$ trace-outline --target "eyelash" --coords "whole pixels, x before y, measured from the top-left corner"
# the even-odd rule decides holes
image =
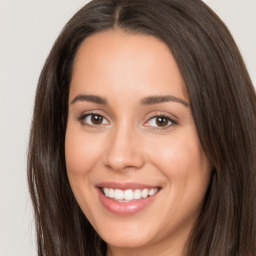
[[[164,129],[169,129],[173,126],[178,124],[178,122],[169,116],[165,114],[154,114],[149,118],[148,118],[146,122],[143,124],[147,127],[151,127],[155,129],[166,130]],[[79,120],[83,126],[84,125],[91,127],[99,128],[106,125],[110,124],[110,123],[107,118],[104,117],[104,115],[97,113],[92,112],[90,113],[82,114],[79,118]],[[154,127],[153,125],[149,125],[147,124],[153,120],[153,119],[161,118],[168,122],[167,125],[166,125],[162,127],[157,125]],[[104,123],[97,124],[93,124],[91,119],[90,120],[91,123],[86,122],[85,119],[89,117],[91,116],[92,119],[93,116],[97,117],[96,116],[102,119]],[[157,121],[158,120],[154,121],[157,122]]]
[[[146,123],[144,123],[145,126],[154,128],[154,129],[158,129],[162,130],[169,129],[173,126],[178,124],[178,122],[169,116],[164,114],[155,114],[149,118],[146,122]],[[155,127],[152,125],[147,125],[147,122],[148,123],[154,119],[155,119],[155,122],[157,122],[157,118],[162,119],[163,119],[168,122],[168,124],[164,126],[161,127],[161,126],[156,125]]]
[[[93,116],[97,116],[101,118],[102,118],[103,121],[108,121],[106,122],[111,123],[101,114],[92,112],[90,113],[83,114],[79,117],[79,121],[80,121],[82,125],[84,125],[92,127],[96,127],[96,126],[100,127],[108,124],[95,124],[91,123],[91,124],[85,121],[85,119],[91,116],[92,119]]]

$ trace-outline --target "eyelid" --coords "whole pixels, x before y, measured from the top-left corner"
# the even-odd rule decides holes
[[[157,112],[150,113],[146,118],[146,122],[144,122],[144,124],[147,128],[148,127],[160,130],[169,129],[171,129],[173,126],[178,124],[178,118],[172,114],[164,112],[157,111]],[[170,120],[171,122],[171,124],[165,127],[157,127],[146,125],[146,123],[147,123],[154,118],[158,118],[156,117],[164,117]]]
[[[105,126],[108,124],[102,124],[96,125],[83,123],[83,118],[84,120],[87,116],[95,114],[95,115],[99,115],[103,117],[108,123],[109,125],[110,123],[109,119],[110,119],[103,111],[99,110],[89,110],[84,112],[79,116],[78,121],[79,121],[84,125],[91,127],[95,127],[100,128],[101,126]]]

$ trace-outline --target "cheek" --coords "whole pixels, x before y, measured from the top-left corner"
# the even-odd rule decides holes
[[[170,194],[174,196],[170,200],[175,200],[179,205],[182,200],[184,201],[195,200],[198,204],[203,198],[209,183],[211,166],[202,148],[195,129],[188,129],[181,133],[174,134],[167,139],[155,144],[154,149],[150,151],[152,162],[153,160],[155,166],[164,174],[170,186]],[[158,152],[157,156],[155,152]]]
[[[101,153],[99,149],[100,146],[98,140],[96,140],[91,136],[86,136],[82,129],[73,125],[68,125],[66,130],[65,147],[65,151],[66,165],[67,173],[70,185],[74,195],[78,203],[86,216],[91,216],[91,214],[88,205],[94,205],[91,195],[95,192],[91,180],[91,176],[90,174],[97,166]]]
[[[94,139],[94,136],[86,136],[81,130],[74,128],[69,128],[68,126],[66,133],[65,146],[66,168],[67,166],[68,175],[86,175],[97,163],[101,153],[101,147],[102,149],[101,140]]]
[[[151,147],[149,153],[154,160],[155,164],[163,166],[160,168],[166,171],[166,175],[171,175],[171,173],[166,170],[176,170],[173,174],[177,174],[182,175],[189,171],[200,171],[200,169],[205,169],[208,165],[208,161],[202,148],[200,142],[196,133],[192,131],[183,132],[178,134],[178,133],[158,141],[154,143],[154,148]]]
[[[186,132],[181,135],[177,134],[168,140],[155,143],[154,152],[158,152],[157,156],[151,150],[151,159],[164,176],[166,181],[165,188],[163,191],[166,195],[164,203],[165,207],[162,211],[164,216],[168,219],[172,219],[172,223],[163,228],[162,232],[168,233],[170,230],[175,230],[175,228],[182,227],[196,219],[200,213],[205,194],[209,184],[210,178],[210,171],[211,167],[198,139],[197,134]]]

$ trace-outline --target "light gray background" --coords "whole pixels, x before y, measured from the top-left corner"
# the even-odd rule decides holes
[[[63,26],[76,11],[89,1],[73,0],[0,0],[0,256],[36,256],[32,211],[26,183],[26,155],[29,131],[35,91],[38,78],[43,64],[52,45]],[[215,10],[228,26],[236,40],[244,58],[255,86],[256,83],[256,0],[205,0]]]

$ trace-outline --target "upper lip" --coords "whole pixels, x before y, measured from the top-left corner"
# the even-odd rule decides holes
[[[160,186],[154,185],[149,185],[140,183],[130,182],[121,183],[113,182],[102,182],[97,184],[96,183],[96,187],[103,188],[109,188],[125,190],[130,189],[140,189],[149,188],[147,189],[154,188],[160,188]]]

